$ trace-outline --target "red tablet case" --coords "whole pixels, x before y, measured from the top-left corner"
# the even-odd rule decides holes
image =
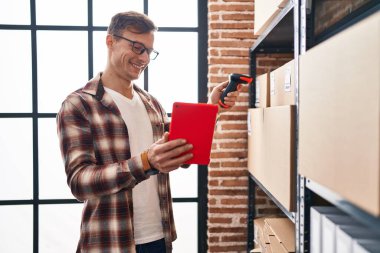
[[[218,112],[218,106],[216,105],[201,103],[195,103],[175,102],[173,105],[172,116],[169,133],[169,140],[172,140],[180,138],[186,139],[188,143],[193,144],[193,149],[189,152],[193,153],[193,158],[184,163],[189,164],[193,164],[208,165],[210,161],[210,155],[214,130],[215,130],[216,117]]]

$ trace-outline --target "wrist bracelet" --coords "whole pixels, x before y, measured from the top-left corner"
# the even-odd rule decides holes
[[[145,150],[145,151],[141,153],[141,158],[144,171],[146,171],[150,169],[151,167],[151,166],[148,159],[148,150]]]

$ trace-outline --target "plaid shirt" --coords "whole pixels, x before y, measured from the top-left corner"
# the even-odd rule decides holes
[[[140,155],[132,158],[130,152],[128,130],[116,105],[111,97],[104,89],[100,82],[100,72],[96,77],[88,82],[85,87],[70,94],[65,100],[57,116],[57,130],[68,183],[74,196],[79,200],[84,202],[79,242],[77,252],[99,252],[126,253],[135,252],[135,244],[133,234],[133,212],[132,189],[135,185],[149,177],[144,172]],[[172,252],[172,243],[176,238],[169,182],[169,174],[162,174],[157,174],[158,182],[158,190],[164,235],[168,252]],[[145,91],[134,85],[135,94],[140,96],[146,108],[152,125],[154,142],[158,140],[163,134],[165,124],[168,124],[168,119],[164,110],[155,98]]]

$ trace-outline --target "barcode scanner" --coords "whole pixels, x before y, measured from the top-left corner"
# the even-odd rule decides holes
[[[228,93],[231,92],[238,90],[240,90],[241,86],[241,84],[248,84],[252,83],[253,79],[252,77],[240,74],[234,73],[229,75],[229,82],[227,86],[221,96],[219,100],[219,105],[224,108],[228,108],[231,106],[226,105],[224,100]]]

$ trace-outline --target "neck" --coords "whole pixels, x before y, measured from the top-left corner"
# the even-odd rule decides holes
[[[132,99],[133,95],[133,84],[131,80],[126,80],[120,77],[113,73],[108,72],[110,71],[105,70],[102,75],[101,78],[102,82],[104,86],[118,92],[119,93],[130,99]]]

